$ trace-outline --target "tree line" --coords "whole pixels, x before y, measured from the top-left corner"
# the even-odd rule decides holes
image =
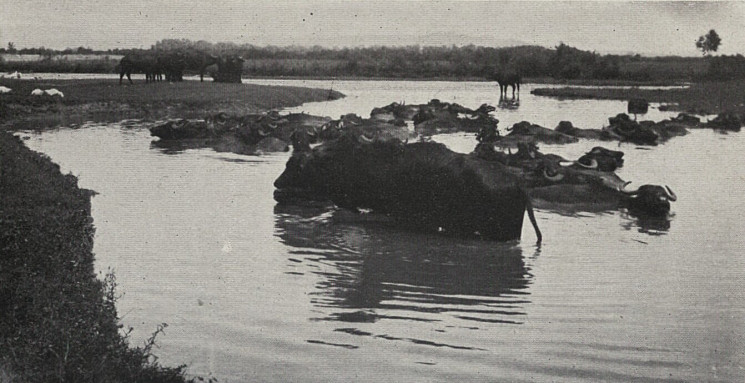
[[[639,55],[604,55],[579,49],[562,43],[552,48],[535,46],[489,47],[471,45],[459,46],[425,46],[415,45],[400,47],[375,46],[371,47],[337,48],[291,46],[287,47],[263,46],[225,42],[216,43],[183,39],[165,39],[157,42],[147,50],[135,49],[113,49],[97,51],[82,47],[57,51],[41,48],[14,49],[17,53],[42,54],[45,59],[57,54],[76,53],[90,53],[102,55],[123,55],[146,51],[198,51],[218,55],[238,55],[244,58],[243,75],[262,77],[346,77],[369,78],[454,79],[491,79],[496,70],[507,68],[518,70],[524,78],[552,78],[560,80],[606,80],[655,81],[745,78],[745,59],[742,55],[707,57],[643,57]],[[19,63],[0,63],[0,70],[34,70],[34,65],[46,70],[53,70],[56,65],[60,71],[77,72],[88,70],[95,72],[115,72],[116,63],[110,61],[86,65],[69,63],[27,63],[24,68],[18,68]],[[0,53],[9,53],[9,49],[0,49]]]

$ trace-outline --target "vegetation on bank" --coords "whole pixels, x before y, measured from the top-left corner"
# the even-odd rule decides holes
[[[498,68],[517,68],[525,78],[549,77],[559,80],[605,80],[673,83],[717,79],[745,78],[745,56],[689,57],[643,57],[639,55],[600,55],[595,52],[583,51],[562,43],[553,48],[534,46],[503,47],[499,48],[469,45],[463,46],[430,46],[334,48],[310,47],[260,47],[248,44],[220,43],[171,39],[165,39],[154,44],[150,50],[159,52],[176,50],[199,51],[217,54],[234,54],[244,57],[243,75],[258,77],[325,77],[411,79],[490,79]],[[102,60],[56,60],[57,56],[74,52],[43,49],[32,53],[42,55],[39,61],[0,62],[0,71],[116,73],[117,62],[111,56],[139,52],[143,50],[112,50],[97,52]]]
[[[732,112],[745,117],[745,79],[731,81],[693,83],[687,87],[667,89],[647,89],[635,87],[619,88],[581,88],[575,87],[553,88],[541,88],[535,89],[531,92],[536,95],[562,98],[585,99],[602,99],[629,100],[633,98],[643,98],[650,102],[664,103],[669,109],[699,114],[716,114],[724,112]]]
[[[321,101],[340,98],[342,94],[331,89],[316,89],[296,87],[265,86],[249,84],[235,84],[189,81],[174,83],[163,83],[145,84],[141,81],[131,85],[119,85],[117,80],[26,80],[0,79],[0,85],[12,88],[11,92],[0,96],[0,129],[31,129],[50,126],[79,124],[88,121],[118,121],[135,118],[153,120],[169,118],[202,118],[208,113],[220,111],[238,114],[245,114],[297,105],[307,102]],[[43,89],[56,88],[64,94],[64,98],[47,96],[30,96],[35,88]]]
[[[20,140],[5,131],[90,121],[109,121],[136,118],[170,118],[203,117],[206,112],[223,111],[238,113],[251,113],[344,96],[331,90],[289,87],[204,83],[195,82],[123,85],[111,80],[71,80],[35,81],[0,79],[0,84],[13,90],[0,96],[0,222],[0,365],[0,382],[173,382],[196,381],[184,375],[184,366],[166,367],[159,365],[152,353],[155,338],[164,328],[158,326],[149,342],[133,348],[117,317],[115,280],[112,274],[99,281],[95,275],[92,249],[94,229],[90,213],[91,191],[79,189],[74,175],[61,175],[59,167],[48,158],[25,147]],[[64,92],[64,97],[32,96],[31,90],[54,88]]]
[[[114,275],[108,275],[103,282],[97,279],[94,270],[93,240],[94,229],[90,215],[91,191],[78,188],[76,178],[71,175],[62,175],[58,166],[45,157],[26,148],[19,139],[6,132],[0,132],[0,252],[0,333],[0,380],[14,382],[177,382],[192,381],[184,376],[184,366],[172,368],[159,365],[151,352],[157,334],[163,329],[158,327],[149,342],[139,347],[132,348],[117,318]]]

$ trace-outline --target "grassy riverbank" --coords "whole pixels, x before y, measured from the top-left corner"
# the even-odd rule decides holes
[[[61,174],[59,167],[46,157],[26,148],[19,139],[6,132],[0,132],[0,263],[0,305],[3,309],[0,319],[0,381],[39,382],[63,381],[72,382],[186,382],[182,367],[171,368],[159,366],[151,357],[150,346],[130,347],[126,336],[121,333],[115,306],[116,295],[113,275],[102,281],[95,277],[93,247],[94,228],[90,214],[91,191],[80,189],[74,176]]]
[[[76,177],[61,174],[58,166],[45,156],[30,150],[8,130],[34,129],[92,121],[114,121],[133,118],[152,119],[198,117],[212,111],[247,113],[342,97],[340,93],[317,89],[189,82],[166,84],[122,86],[111,80],[72,80],[34,81],[0,80],[0,84],[13,89],[11,93],[0,95],[0,217],[0,376],[0,382],[175,382],[194,381],[184,375],[184,367],[161,367],[151,353],[154,338],[163,328],[152,329],[155,333],[149,343],[133,348],[119,322],[115,306],[116,296],[113,274],[99,280],[95,274],[93,249],[94,228],[90,213],[92,192],[78,188]],[[64,93],[64,98],[29,96],[34,88],[56,88]]]
[[[321,101],[343,97],[341,93],[330,90],[304,88],[188,81],[177,83],[166,83],[145,84],[141,79],[133,85],[118,85],[118,80],[24,80],[0,79],[0,85],[13,89],[10,93],[0,95],[0,125],[4,130],[33,129],[52,126],[77,124],[87,121],[119,121],[125,119],[142,119],[153,120],[169,118],[201,118],[208,112],[224,111],[229,113],[244,114],[302,104],[306,102]],[[53,88],[62,92],[65,97],[31,96],[31,92],[38,88],[43,90]]]
[[[701,114],[717,114],[723,112],[733,112],[745,116],[745,80],[734,80],[723,82],[708,82],[694,83],[686,88],[664,89],[618,88],[582,88],[574,87],[552,88],[538,88],[531,92],[536,95],[568,99],[603,99],[626,100],[633,98],[643,98],[650,102],[656,102],[669,105],[671,110],[675,110]]]

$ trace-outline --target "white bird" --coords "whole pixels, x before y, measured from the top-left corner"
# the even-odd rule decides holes
[[[40,96],[44,94],[44,90],[43,92],[42,90],[37,88],[38,89],[34,89],[31,93],[31,95],[36,96]]]
[[[44,91],[47,95],[54,96],[59,95],[57,96],[64,97],[64,94],[60,91],[54,88],[52,88]]]
[[[13,89],[4,86],[0,86],[0,94],[10,93],[9,92]]]

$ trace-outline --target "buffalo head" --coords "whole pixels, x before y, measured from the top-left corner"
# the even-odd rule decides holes
[[[618,190],[627,197],[625,201],[630,211],[634,211],[651,215],[663,215],[668,213],[670,209],[670,203],[677,200],[676,194],[667,186],[663,187],[656,185],[643,185],[635,190],[627,190],[626,186],[631,182],[627,182]]]
[[[594,147],[592,150],[581,157],[576,162],[576,164],[581,167],[590,169],[594,169],[607,172],[614,171],[619,167],[623,165],[623,161],[624,152],[611,150],[601,147]]]

